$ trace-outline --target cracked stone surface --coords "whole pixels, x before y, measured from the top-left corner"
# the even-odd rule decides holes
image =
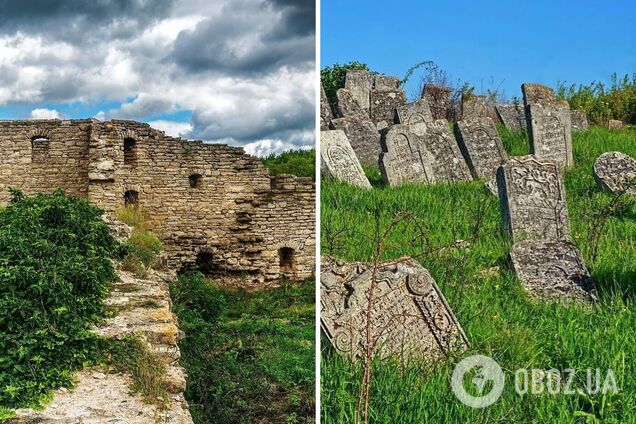
[[[636,196],[636,159],[620,152],[608,152],[603,154],[595,161],[594,168],[594,174],[598,183],[605,189],[613,193],[619,193],[624,191],[629,194]]]

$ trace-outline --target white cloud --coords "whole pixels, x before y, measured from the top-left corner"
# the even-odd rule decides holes
[[[54,109],[38,108],[31,111],[30,115],[30,119],[62,119],[61,113]]]
[[[163,120],[149,121],[148,123],[151,127],[165,132],[167,136],[178,137],[185,137],[192,129],[192,124],[188,122],[180,122]]]

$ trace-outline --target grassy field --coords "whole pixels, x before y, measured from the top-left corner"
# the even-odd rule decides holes
[[[323,180],[321,188],[321,252],[348,260],[370,260],[375,245],[372,240],[377,210],[381,210],[380,223],[386,226],[394,212],[408,212],[415,215],[423,237],[413,243],[414,224],[401,224],[389,236],[383,259],[392,259],[405,255],[415,256],[431,272],[468,335],[471,345],[469,351],[431,368],[414,364],[402,371],[387,363],[375,363],[370,407],[371,423],[636,423],[636,206],[612,212],[600,235],[596,258],[590,236],[598,226],[598,218],[611,202],[613,197],[599,190],[591,170],[595,159],[604,152],[616,150],[636,157],[636,131],[628,128],[619,132],[594,127],[586,133],[572,135],[576,166],[565,174],[567,200],[573,236],[583,255],[598,289],[601,301],[592,308],[530,302],[515,276],[508,258],[512,243],[510,237],[501,231],[502,219],[497,198],[489,193],[481,182],[448,185],[384,187],[375,168],[366,170],[374,187],[370,192],[330,180]],[[608,368],[613,369],[620,391],[616,394],[590,396],[581,392],[574,395],[519,395],[514,391],[513,378],[517,368],[560,369],[601,369],[603,378]],[[321,372],[321,410],[324,423],[354,423],[362,370],[359,364],[351,364],[334,353],[327,342],[323,340]],[[450,377],[457,360],[473,354],[489,355],[501,365],[506,375],[506,385],[502,397],[489,408],[475,409],[462,405],[450,391]],[[499,128],[506,148],[511,155],[528,154],[529,148],[526,134],[514,134]],[[576,374],[574,387],[580,389],[585,385],[586,374]],[[470,240],[470,247],[448,247],[458,240]]]

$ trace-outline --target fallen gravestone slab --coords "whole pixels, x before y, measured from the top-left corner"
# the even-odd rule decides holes
[[[320,130],[328,130],[331,120],[333,116],[332,110],[323,87],[321,83],[320,113]]]
[[[572,147],[570,110],[567,102],[555,102],[555,103],[544,105],[536,103],[528,105],[527,110],[530,124],[529,131],[531,146],[531,151],[537,158],[554,160],[561,166],[570,167],[574,164]]]
[[[371,73],[369,71],[359,70],[346,70],[345,77],[345,88],[351,91],[353,97],[364,110],[369,110],[369,93],[372,88],[373,80]]]
[[[425,135],[427,124],[434,122],[430,107],[425,99],[420,99],[418,101],[400,106],[396,107],[396,112],[399,124],[403,124],[408,125],[411,131],[420,136]]]
[[[525,240],[514,244],[510,254],[515,271],[523,286],[533,297],[543,300],[583,301],[587,302],[597,300],[596,289],[581,255],[578,249],[569,241]]]
[[[627,193],[636,196],[636,159],[633,158],[620,152],[608,152],[603,154],[595,161],[594,168],[594,174],[597,181],[603,188],[613,193]]]
[[[366,114],[361,114],[342,118],[332,119],[332,125],[335,129],[339,129],[344,131],[360,163],[364,165],[377,165],[381,151],[380,134],[373,123]]]
[[[402,124],[396,124],[389,128],[383,136],[383,151],[380,156],[380,170],[384,180],[391,186],[396,186],[405,183],[430,183],[434,181],[434,176],[431,165],[433,159],[429,152],[424,148],[418,135],[410,131],[410,127]]]
[[[456,137],[459,143],[460,149],[474,177],[490,180],[495,178],[499,166],[506,162],[508,157],[494,123],[490,117],[476,117],[462,120],[456,123]]]
[[[339,116],[344,117],[355,116],[365,114],[362,108],[355,99],[351,91],[343,88],[337,90],[336,94],[338,103],[337,102],[337,107],[339,114]]]
[[[622,129],[623,127],[623,122],[619,120],[615,120],[613,119],[608,121],[608,128],[611,129]]]
[[[570,236],[569,222],[566,205],[565,192],[558,165],[553,161],[541,160],[531,155],[522,157],[513,157],[500,167],[497,173],[497,185],[505,223],[512,235],[515,242],[528,239],[535,240],[567,240]]]
[[[574,109],[570,111],[571,117],[571,125],[572,131],[583,132],[589,130],[589,123],[588,125],[587,115],[585,111],[580,109]]]
[[[334,130],[332,131],[321,131],[320,140],[321,171],[326,175],[343,181],[356,186],[364,188],[372,188],[363,171],[361,166],[345,134],[342,130]]]
[[[423,142],[426,149],[431,155],[433,159],[430,167],[434,174],[434,181],[446,181],[450,182],[467,181],[472,180],[471,174],[462,154],[446,120],[441,119],[427,125],[427,130],[423,138]]]
[[[479,117],[487,117],[488,109],[485,96],[481,96],[472,94],[462,94],[461,107],[462,112],[461,115],[463,120],[470,118]]]
[[[506,128],[510,130],[518,130],[526,128],[526,120],[524,111],[523,107],[519,104],[499,104],[495,106],[497,114],[503,123]]]
[[[410,257],[379,264],[375,271],[371,264],[342,262],[329,257],[323,257],[321,267],[321,327],[337,352],[351,358],[361,358],[370,345],[375,356],[382,358],[393,357],[403,363],[413,360],[431,362],[443,359],[452,352],[466,349],[468,341],[454,314],[428,271]],[[367,338],[367,328],[371,336]]]

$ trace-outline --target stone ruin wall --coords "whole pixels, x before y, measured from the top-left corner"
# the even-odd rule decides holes
[[[71,195],[87,197],[91,203],[112,214],[125,205],[125,195],[137,192],[137,202],[150,220],[150,228],[163,242],[170,266],[177,269],[199,261],[204,271],[226,283],[253,287],[274,284],[282,274],[295,281],[308,277],[314,272],[315,252],[315,185],[311,179],[284,175],[271,178],[260,159],[245,154],[241,148],[171,138],[143,123],[114,120],[106,122],[90,120],[74,120],[0,121],[0,205],[9,199],[8,187],[16,187],[28,194],[51,191],[60,187]],[[190,177],[196,175],[196,187],[191,187]],[[124,153],[124,140],[133,147]],[[32,141],[42,137],[49,141]]]

